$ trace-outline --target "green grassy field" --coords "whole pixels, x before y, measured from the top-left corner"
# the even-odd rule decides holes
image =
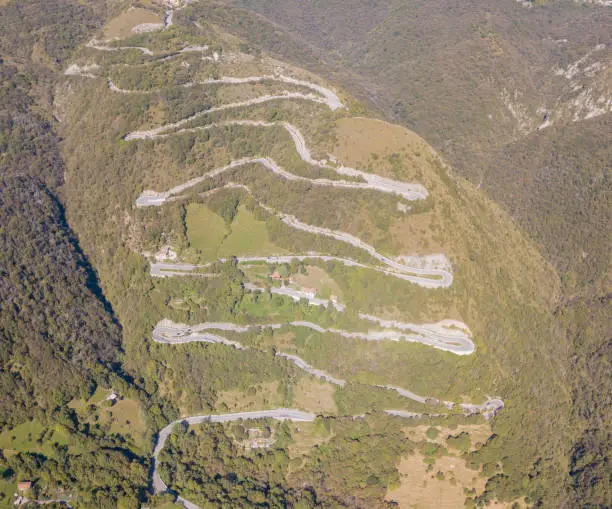
[[[143,420],[140,405],[137,400],[125,399],[118,402],[113,406],[108,408],[101,408],[99,411],[99,422],[103,425],[109,425],[110,433],[117,433],[132,438],[136,447],[142,448],[146,448],[147,428]]]
[[[135,447],[140,450],[145,450],[148,442],[146,424],[143,419],[141,408],[138,401],[131,399],[122,399],[117,401],[110,407],[106,399],[111,390],[99,387],[89,400],[73,400],[68,404],[79,414],[79,419],[92,425],[99,425],[112,433],[120,434],[129,440],[131,438]]]
[[[69,440],[69,432],[58,426],[51,430],[44,427],[38,420],[33,420],[22,424],[15,427],[11,430],[7,430],[0,434],[0,448],[6,454],[24,452],[28,452],[41,453],[47,456],[54,456],[53,445],[70,445]]]
[[[219,253],[220,257],[228,257],[234,255],[240,255],[244,256],[253,255],[260,255],[277,254],[284,251],[270,242],[265,222],[257,220],[253,214],[244,207],[240,207],[237,215],[231,225],[231,234],[223,242],[219,249]]]
[[[191,247],[197,251],[200,261],[205,262],[233,256],[240,256],[278,254],[285,251],[270,242],[265,222],[257,220],[252,212],[242,205],[238,210],[237,214],[229,228],[221,217],[204,205],[198,204],[190,204],[187,209],[186,223],[189,242]]]
[[[198,251],[202,261],[211,261],[217,258],[217,251],[224,238],[228,235],[229,231],[223,219],[204,205],[198,204],[190,204],[187,208],[186,222],[187,226],[187,230],[190,246]]]
[[[13,494],[15,493],[17,486],[16,482],[12,481],[7,481],[3,479],[0,479],[0,508],[4,508],[15,507],[12,505],[13,501]]]

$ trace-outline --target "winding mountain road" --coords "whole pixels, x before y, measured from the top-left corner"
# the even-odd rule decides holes
[[[200,183],[230,170],[257,163],[287,181],[303,181],[315,186],[379,191],[408,200],[426,199],[429,193],[422,185],[398,181],[352,168],[314,159],[303,135],[297,127],[287,122],[271,122],[244,120],[234,120],[189,128],[182,128],[189,123],[208,114],[282,100],[300,100],[323,104],[333,111],[345,107],[338,95],[327,87],[279,74],[242,78],[225,77],[186,84],[182,86],[230,85],[274,81],[310,89],[312,93],[284,91],[275,95],[267,95],[215,107],[198,112],[184,119],[148,130],[131,132],[124,139],[129,140],[155,139],[208,129],[240,125],[265,128],[282,127],[289,134],[300,157],[306,163],[356,180],[334,180],[323,178],[308,178],[288,172],[269,157],[253,157],[240,159],[164,192],[145,191],[136,200],[136,207],[160,206]],[[169,320],[162,320],[155,326],[152,336],[156,343],[171,345],[199,342],[218,344],[240,350],[249,348],[208,331],[246,332],[252,329],[268,327],[276,329],[286,326],[303,327],[322,333],[328,332],[346,337],[374,341],[388,340],[417,342],[458,355],[471,355],[475,348],[469,328],[460,321],[446,320],[432,324],[416,324],[384,319],[360,312],[360,318],[378,325],[383,329],[365,332],[326,328],[308,321],[243,326],[224,322],[211,322],[195,325],[175,323]],[[444,258],[439,266],[420,264],[418,258],[390,258],[380,253],[372,246],[351,234],[305,223],[291,215],[280,212],[259,204],[290,227],[313,234],[329,237],[362,250],[383,265],[379,267],[365,264],[349,259],[319,254],[238,258],[239,263],[259,262],[288,263],[294,260],[309,260],[334,261],[350,266],[370,269],[429,288],[447,288],[454,281],[450,263]],[[280,409],[187,417],[172,422],[159,432],[153,454],[152,484],[155,494],[169,490],[159,474],[159,457],[176,423],[185,422],[191,425],[213,422],[221,423],[241,420],[269,418],[282,421],[313,422],[316,414],[294,409]],[[450,410],[458,407],[466,414],[479,413],[489,418],[504,407],[502,399],[490,398],[483,404],[457,403],[421,396],[405,389],[390,385],[377,385],[382,389],[394,391],[401,396],[426,405],[443,405]],[[182,276],[215,277],[215,274],[196,273],[198,269],[208,265],[160,262],[151,264],[151,275],[157,277]],[[276,356],[291,362],[304,371],[339,387],[345,386],[347,382],[312,366],[295,354],[276,352]],[[310,304],[328,306],[331,301],[319,299],[307,292],[284,287],[269,290],[296,300],[306,298]],[[155,55],[148,47],[108,46],[105,42],[92,39],[86,46],[97,50],[110,52],[134,49],[148,56]],[[94,64],[81,67],[74,64],[65,71],[66,75],[99,78],[93,73],[99,68]],[[173,11],[189,1],[167,0],[167,9],[164,21],[165,28],[173,24]],[[426,414],[391,409],[385,411],[388,415],[404,418],[448,415],[444,414]],[[151,92],[121,89],[108,77],[108,87],[112,92],[128,94]],[[188,46],[167,58],[190,51],[207,51],[208,47]],[[179,496],[178,500],[188,509],[200,509],[197,505]],[[244,287],[250,291],[260,291],[261,287],[248,283]],[[344,311],[345,305],[333,302],[338,311]],[[143,31],[153,27],[142,25]]]
[[[225,322],[211,322],[193,325],[179,324],[166,319],[160,321],[154,329],[152,337],[155,342],[166,344],[182,344],[194,342],[216,343],[242,350],[249,349],[239,343],[228,340],[220,336],[202,331],[215,330],[243,333],[250,330],[268,327],[275,330],[287,325],[298,327],[306,327],[321,333],[328,332],[343,334],[345,331],[324,328],[316,324],[305,321],[296,321],[285,324],[239,325]],[[377,385],[376,387],[393,391],[403,397],[425,405],[443,406],[450,410],[458,406],[465,415],[481,414],[488,419],[504,408],[504,401],[498,398],[490,398],[483,404],[462,403],[458,404],[450,401],[443,401],[436,398],[421,396],[406,389],[390,385]],[[320,379],[341,387],[346,385],[346,380],[340,379],[312,366],[299,356],[277,351],[276,356],[288,360],[304,371]]]
[[[173,123],[164,125],[150,130],[142,131],[134,131],[125,136],[126,141],[148,139],[166,130],[172,129],[176,129],[190,122],[208,114],[231,109],[236,109],[279,100],[301,100],[319,103],[325,103],[324,99],[312,94],[305,94],[298,92],[283,91],[283,93],[274,95],[266,95],[242,101],[214,107],[198,112],[188,117]]]
[[[153,56],[154,54],[150,49],[143,47],[134,46],[130,46],[112,47],[105,44],[104,45],[104,41],[100,41],[96,39],[91,39],[86,45],[86,47],[98,50],[99,51],[111,52],[129,50],[136,50],[148,56]]]
[[[314,186],[362,190],[373,190],[396,195],[411,201],[423,199],[427,196],[427,191],[421,191],[421,186],[417,184],[405,184],[393,187],[384,183],[379,183],[372,180],[366,182],[339,180],[333,180],[325,178],[311,178],[297,175],[286,170],[269,157],[246,157],[233,161],[225,166],[213,170],[163,192],[159,192],[148,190],[144,191],[136,200],[136,207],[161,206],[171,198],[207,180],[233,169],[253,164],[260,164],[266,169],[288,181],[298,181],[307,182]],[[352,175],[358,178],[362,175]]]
[[[150,139],[161,139],[180,134],[190,133],[222,127],[241,126],[263,127],[267,128],[282,127],[288,132],[292,139],[296,150],[304,162],[320,168],[335,172],[341,175],[362,179],[366,184],[361,186],[350,186],[356,189],[371,189],[390,194],[395,194],[407,200],[413,201],[426,198],[429,194],[425,187],[420,184],[410,183],[395,180],[341,165],[338,166],[314,159],[300,130],[295,126],[287,122],[270,122],[246,120],[232,120],[224,122],[214,123],[203,126],[182,129],[165,134],[166,129],[161,130],[158,134],[146,136]],[[141,138],[129,138],[135,133],[129,133],[125,139],[143,139]],[[331,181],[324,179],[319,179],[328,183],[341,181]],[[285,170],[281,172],[293,175]],[[273,167],[268,169],[277,172]],[[268,160],[278,167],[272,160]],[[142,132],[137,134],[140,136]]]
[[[242,333],[252,330],[268,328],[279,329],[284,326],[303,327],[308,328],[320,333],[327,333],[336,334],[349,339],[360,339],[370,341],[399,341],[416,342],[458,355],[469,355],[473,353],[475,348],[474,344],[464,331],[462,335],[455,329],[448,329],[442,321],[436,324],[413,324],[397,322],[395,327],[404,330],[410,330],[414,334],[408,334],[392,330],[382,330],[363,332],[352,332],[340,329],[326,328],[308,321],[295,321],[283,323],[240,325],[222,322],[209,322],[191,325],[183,324],[176,324],[168,320],[161,320],[153,330],[153,340],[159,343],[182,343],[203,341],[208,342],[222,342],[201,334],[202,331],[213,330],[228,331]],[[386,323],[387,321],[374,317],[366,315],[378,323]],[[464,326],[461,322],[455,322]]]
[[[191,326],[186,324],[176,323],[166,319],[159,321],[154,329],[152,337],[155,342],[169,344],[184,344],[194,342],[201,342],[222,344],[240,350],[247,349],[239,343],[228,340],[220,336],[213,334],[200,332],[203,330],[208,330],[214,328],[197,325]]]
[[[342,387],[346,384],[346,381],[332,376],[323,371],[313,367],[301,358],[296,355],[279,352],[277,352],[276,356],[286,359],[293,363],[301,369],[306,372],[318,378],[326,381],[335,385]]]
[[[349,267],[363,268],[376,271],[386,275],[414,283],[425,288],[442,288],[449,287],[452,283],[452,273],[444,269],[435,269],[436,273],[431,274],[437,276],[437,271],[444,271],[447,275],[441,279],[436,279],[400,273],[383,268],[358,262],[347,258],[314,254],[304,255],[284,255],[253,257],[237,257],[237,263],[262,262],[274,264],[283,263],[290,263],[295,260],[299,261],[318,260],[326,262],[334,261]],[[212,264],[194,265],[182,263],[153,262],[150,266],[150,272],[153,277],[182,276],[200,276],[205,274],[192,273],[198,269],[208,267]],[[425,269],[421,267],[410,266],[423,275],[429,275],[433,269]],[[228,259],[222,258],[218,262],[226,262]]]
[[[444,269],[415,267],[402,262],[406,258],[392,259],[380,253],[373,247],[352,234],[323,227],[308,224],[301,221],[292,215],[276,211],[261,203],[257,204],[280,219],[284,223],[291,227],[308,233],[330,237],[338,241],[343,242],[362,250],[388,267],[389,271],[407,275],[406,279],[432,287],[432,281],[437,281],[431,278],[441,278],[437,287],[449,287],[452,283],[453,278],[452,273]],[[242,159],[233,162],[226,166],[212,171],[201,177],[195,178],[164,193],[157,193],[150,191],[143,192],[136,202],[137,207],[156,206],[161,205],[171,197],[177,195],[201,182],[207,178],[211,178],[231,169],[253,162],[261,162],[275,173],[292,180],[305,178],[287,173],[270,160],[266,159]],[[428,278],[415,278],[414,273]],[[336,181],[327,181],[335,185]],[[240,186],[248,189],[245,185]]]

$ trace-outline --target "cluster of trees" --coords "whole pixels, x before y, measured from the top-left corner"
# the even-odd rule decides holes
[[[329,439],[303,456],[293,457],[288,447],[295,441],[288,423],[266,424],[275,428],[275,441],[270,448],[245,451],[237,441],[241,434],[221,424],[208,424],[202,430],[179,425],[175,429],[160,457],[160,474],[170,487],[186,498],[200,505],[243,507],[251,507],[265,504],[269,507],[329,508],[352,507],[360,508],[391,507],[390,503],[383,501],[387,488],[398,483],[397,465],[402,454],[407,453],[407,443],[398,424],[391,419],[375,420],[368,416],[363,419],[318,419],[315,425],[319,433]]]
[[[36,495],[43,499],[57,498],[68,499],[73,507],[137,508],[145,498],[148,470],[147,460],[128,450],[129,439],[120,435],[110,434],[81,420],[69,404],[76,399],[87,400],[98,386],[111,387],[127,396],[142,399],[154,415],[165,422],[156,400],[137,388],[121,369],[121,330],[101,292],[94,273],[81,252],[73,235],[66,224],[62,209],[44,184],[29,176],[0,177],[0,389],[0,431],[9,430],[21,423],[35,419],[47,430],[39,440],[43,446],[50,431],[59,427],[69,436],[70,447],[52,445],[52,453],[19,453],[4,456],[0,449],[0,474],[6,479],[35,479]]]
[[[38,74],[47,66],[48,70],[69,58],[92,31],[101,26],[107,11],[106,2],[68,0],[54,6],[43,0],[24,2],[10,0],[1,7],[2,11],[0,18],[0,54],[19,60],[28,66],[35,67],[34,72]],[[35,46],[41,53],[34,59],[32,52]]]
[[[0,266],[3,276],[0,282],[0,333],[2,364],[0,382],[4,396],[1,400],[0,425],[16,424],[41,412],[51,412],[77,397],[87,396],[101,379],[107,382],[114,363],[118,360],[120,329],[101,295],[94,274],[79,250],[74,238],[66,226],[61,209],[42,184],[28,177],[5,177],[0,182]]]
[[[125,396],[142,399],[150,413],[167,422],[154,398],[148,398],[121,369],[121,328],[102,292],[96,275],[68,223],[58,197],[65,170],[52,115],[51,92],[59,68],[107,14],[105,2],[69,0],[52,5],[43,1],[24,2],[10,1],[0,7],[0,389],[0,432],[8,432],[18,425],[34,419],[44,428],[36,443],[36,448],[46,452],[0,451],[0,475],[6,482],[29,479],[35,482],[30,496],[67,501],[75,508],[138,508],[144,500],[148,479],[148,461],[128,450],[126,437],[107,433],[81,420],[69,403],[76,399],[87,400],[97,387],[113,388]],[[56,430],[67,439],[68,447],[53,441]]]
[[[309,490],[297,490],[287,486],[286,472],[289,464],[288,454],[283,448],[277,447],[246,454],[220,423],[206,426],[204,432],[196,435],[194,431],[179,425],[171,437],[168,444],[161,457],[160,475],[169,485],[183,496],[201,505],[227,506],[244,508],[258,506],[265,503],[269,507],[314,507],[315,495]]]
[[[35,481],[34,488],[36,496],[41,500],[65,500],[75,509],[82,509],[94,507],[104,509],[138,509],[147,498],[146,492],[150,465],[147,459],[135,456],[128,451],[117,448],[99,448],[79,454],[70,454],[65,448],[57,447],[53,459],[36,454],[22,453],[5,458],[0,456],[0,466],[4,470],[3,474],[5,478],[18,475],[19,479],[27,479]]]

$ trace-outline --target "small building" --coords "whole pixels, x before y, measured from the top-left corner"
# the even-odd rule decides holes
[[[307,287],[303,287],[299,290],[302,292],[306,294],[309,298],[313,298],[315,297],[317,293],[317,289],[315,288]]]
[[[17,487],[18,491],[23,492],[24,492],[31,489],[32,487],[32,482],[30,481],[21,481],[17,483]]]
[[[274,271],[271,276],[271,278],[275,280],[279,280],[282,279],[278,271]]]

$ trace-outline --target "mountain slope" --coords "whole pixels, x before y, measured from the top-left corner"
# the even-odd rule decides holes
[[[314,469],[294,470],[282,462],[283,487],[307,486],[323,504],[370,507],[383,506],[385,493],[397,480],[395,467],[373,480],[350,457],[364,458],[384,428],[431,422],[485,422],[480,414],[493,417],[493,438],[465,457],[490,480],[477,499],[514,501],[528,494],[531,501],[558,502],[565,483],[569,396],[564,372],[569,348],[550,316],[560,292],[556,273],[504,212],[455,174],[421,138],[403,128],[359,116],[365,109],[346,93],[299,68],[274,59],[215,24],[224,13],[203,1],[166,14],[159,7],[152,10],[167,26],[113,42],[100,33],[65,68],[66,77],[55,90],[56,117],[61,120],[62,152],[67,164],[66,199],[68,217],[99,274],[102,285],[124,329],[125,369],[152,394],[171,403],[182,417],[291,406],[324,415],[322,421],[343,438],[356,414],[369,414],[365,422],[349,432],[361,437],[359,446],[339,437],[318,478]],[[162,477],[179,494],[206,503],[212,494],[196,490],[195,478],[216,484],[206,463],[191,466],[192,477],[176,474],[195,460],[180,449],[189,442],[175,437],[171,456],[160,455]],[[388,460],[394,465],[413,444],[394,431]],[[324,459],[307,446],[301,464],[311,465]],[[241,477],[228,473],[232,493]],[[281,440],[274,452],[292,455]],[[324,397],[308,397],[313,383]]]
[[[51,412],[54,408],[65,404],[90,386],[117,359],[120,331],[96,296],[95,276],[87,271],[87,267],[62,221],[61,211],[42,185],[33,180],[25,178],[3,179],[1,192],[3,277],[2,294],[2,335],[4,360],[3,385],[19,387],[19,390],[5,390],[10,399],[3,399],[3,424],[16,424],[43,412]]]
[[[565,370],[569,373],[593,362],[592,377],[587,383],[579,373],[569,376],[574,406],[585,411],[573,413],[573,433],[579,458],[589,457],[584,445],[596,442],[580,439],[583,432],[589,437],[600,436],[602,414],[586,410],[595,386],[604,396],[610,393],[606,378],[596,375],[607,361],[610,278],[610,238],[607,226],[610,222],[610,94],[609,7],[592,3],[562,2],[522,3],[503,1],[462,4],[403,2],[351,2],[350,10],[341,2],[310,3],[239,0],[230,3],[250,11],[234,8],[210,10],[214,21],[273,52],[333,78],[390,117],[416,130],[448,158],[458,172],[486,191],[528,232],[559,271],[563,282],[563,297],[556,312],[558,333],[568,338],[575,350]],[[566,503],[572,507],[577,499],[587,504],[584,477]],[[607,463],[597,444],[592,471],[604,472]],[[593,492],[605,493],[605,475],[593,475]],[[591,502],[596,506],[606,506],[605,500],[595,495]],[[609,436],[599,442],[609,449]]]
[[[157,406],[121,371],[121,328],[99,286],[96,274],[81,250],[77,238],[67,223],[59,196],[65,168],[59,148],[50,102],[55,72],[89,30],[101,24],[104,5],[99,2],[64,2],[51,6],[46,2],[4,2],[0,9],[0,242],[3,251],[0,257],[0,341],[2,345],[0,380],[2,386],[0,436],[0,507],[14,507],[18,480],[32,480],[33,488],[19,494],[44,503],[77,507],[139,507],[146,483],[147,459],[140,454],[146,449],[147,433],[139,407]],[[125,427],[125,409],[136,409],[130,414],[133,425]],[[110,411],[111,399],[103,400],[114,390],[116,406]]]
[[[533,195],[533,206],[525,207],[523,198],[531,193],[517,193],[515,187],[524,183],[540,177],[541,140],[553,140],[566,130],[570,139],[558,139],[551,156],[571,145],[572,167],[578,166],[591,176],[608,172],[610,155],[606,135],[610,109],[609,8],[561,1],[528,9],[510,0],[456,5],[451,2],[438,2],[437,6],[415,2],[354,2],[351,9],[343,9],[343,3],[307,4],[300,2],[263,2],[244,0],[231,3],[262,14],[262,33],[252,37],[273,51],[284,51],[273,43],[284,30],[294,35],[293,44],[287,44],[284,56],[312,67],[323,61],[320,71],[334,76],[393,119],[417,131],[448,158],[456,170],[476,185],[481,185],[548,249],[556,254],[555,263],[564,247],[544,231],[544,218],[535,226],[534,217],[545,204],[546,196]],[[563,171],[555,173],[555,200],[560,203],[575,203],[570,167],[563,163]],[[586,220],[581,228],[604,242],[601,230]],[[558,213],[569,220],[574,211],[562,207]],[[563,258],[561,270],[575,257],[573,251]],[[572,132],[579,133],[585,143],[579,146]],[[594,148],[605,160],[590,157]],[[308,51],[294,51],[301,43]],[[233,15],[234,20],[240,17],[239,9]]]

